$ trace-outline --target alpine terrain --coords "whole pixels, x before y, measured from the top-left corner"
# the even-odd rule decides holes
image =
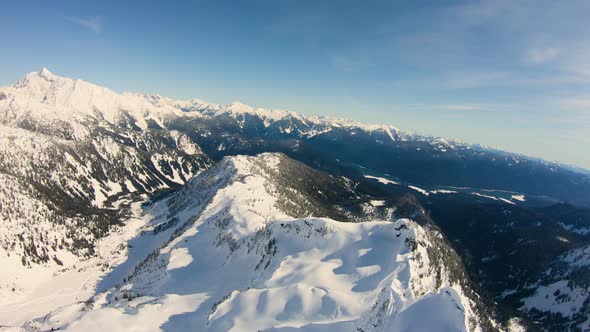
[[[590,331],[590,175],[564,165],[463,142],[404,131],[389,125],[368,125],[346,120],[251,107],[237,102],[227,105],[211,104],[197,99],[182,101],[154,95],[115,92],[84,81],[60,77],[46,69],[28,74],[14,85],[0,88],[0,265],[0,331],[293,331]]]

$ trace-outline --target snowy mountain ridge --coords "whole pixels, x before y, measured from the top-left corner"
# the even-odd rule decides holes
[[[279,190],[298,191],[293,188],[276,188],[277,177],[294,175],[281,173],[291,160],[281,155],[264,154],[253,157],[238,156],[225,159],[209,170],[192,179],[184,189],[151,207],[145,224],[132,242],[134,251],[127,260],[138,262],[124,267],[131,274],[117,274],[121,279],[105,277],[111,286],[84,303],[63,307],[40,319],[24,324],[27,329],[94,330],[115,329],[156,330],[182,330],[197,326],[210,331],[243,331],[248,330],[287,331],[292,329],[332,331],[352,330],[361,331],[415,330],[446,331],[479,331],[482,323],[490,324],[486,315],[476,310],[477,306],[466,294],[463,284],[453,282],[447,266],[435,264],[438,258],[428,249],[433,246],[432,237],[423,227],[408,219],[348,223],[313,216],[301,217],[283,210],[278,200]]]
[[[399,141],[416,141],[425,142],[443,152],[457,148],[490,151],[508,156],[518,162],[518,158],[532,158],[479,144],[469,144],[457,139],[438,137],[400,129],[392,125],[378,124],[367,124],[352,120],[316,115],[303,115],[292,111],[256,108],[237,101],[227,105],[211,103],[199,99],[181,100],[155,95],[125,92],[120,94],[107,88],[92,84],[80,79],[74,79],[58,76],[44,67],[41,71],[28,73],[23,79],[12,86],[0,87],[0,106],[8,106],[8,112],[3,120],[12,119],[10,126],[26,117],[31,117],[41,122],[47,121],[56,122],[65,121],[72,124],[74,135],[84,138],[89,134],[86,130],[75,124],[78,120],[84,122],[90,119],[107,121],[111,124],[119,125],[128,121],[128,115],[133,120],[129,125],[144,129],[150,127],[152,121],[162,128],[166,128],[170,120],[180,118],[213,118],[225,116],[237,120],[243,128],[248,117],[259,118],[265,127],[275,126],[282,133],[309,138],[339,129],[345,129],[354,135],[356,129],[392,142]],[[559,166],[559,163],[533,158],[549,165]],[[67,118],[77,119],[73,125]]]
[[[12,86],[0,88],[4,97],[0,98],[0,102],[9,103],[16,118],[24,112],[33,115],[32,109],[50,119],[63,119],[69,116],[78,118],[82,115],[103,119],[113,124],[119,123],[120,111],[129,112],[138,127],[145,129],[148,125],[146,120],[152,119],[164,128],[166,119],[180,116],[197,117],[201,116],[214,117],[224,115],[232,117],[258,116],[267,127],[278,121],[290,119],[300,122],[304,125],[297,134],[304,136],[312,136],[319,132],[329,131],[333,128],[356,128],[371,132],[382,132],[392,140],[401,139],[428,138],[416,136],[411,132],[406,132],[389,125],[369,125],[349,120],[332,118],[321,116],[304,116],[290,111],[256,108],[237,102],[226,105],[208,103],[198,99],[183,101],[157,96],[133,93],[119,94],[109,89],[80,80],[61,77],[50,72],[46,67],[39,72],[31,72],[22,80]],[[58,108],[58,112],[47,107],[42,105],[50,105]],[[85,133],[76,133],[82,137]]]
[[[479,144],[468,144],[457,139],[444,138],[402,130],[392,125],[376,124],[367,124],[351,120],[314,115],[308,116],[285,110],[272,110],[254,107],[238,102],[225,105],[206,102],[200,99],[180,100],[154,95],[126,92],[119,94],[107,88],[92,84],[80,79],[73,79],[59,76],[44,68],[40,71],[28,73],[23,79],[12,86],[0,87],[0,109],[4,108],[5,112],[0,121],[9,126],[16,126],[31,122],[40,127],[68,123],[68,135],[82,139],[90,135],[87,129],[79,123],[107,121],[111,125],[122,125],[144,129],[154,126],[167,129],[169,121],[185,118],[203,118],[207,119],[229,117],[238,122],[241,128],[246,127],[246,122],[259,119],[264,127],[295,137],[308,138],[342,129],[355,136],[358,130],[376,137],[377,141],[409,141],[424,142],[443,153],[452,150],[470,149],[494,152],[516,160],[528,157]],[[556,166],[560,164],[535,158],[540,162]]]

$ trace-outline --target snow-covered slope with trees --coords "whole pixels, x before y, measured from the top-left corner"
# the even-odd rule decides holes
[[[187,135],[176,131],[136,130],[115,120],[125,119],[124,115],[111,113],[114,124],[103,119],[108,113],[93,113],[97,106],[110,105],[109,101],[116,100],[118,95],[108,90],[84,82],[61,78],[44,70],[40,73],[32,73],[13,86],[0,89],[0,263],[4,266],[0,280],[0,294],[7,306],[16,301],[28,302],[39,296],[36,292],[54,272],[74,269],[97,254],[98,240],[109,234],[112,229],[121,226],[133,202],[145,200],[148,194],[180,186],[194,175],[210,166],[211,161]],[[3,307],[7,313],[14,312],[8,307]]]
[[[189,182],[185,188],[151,207],[146,224],[130,244],[135,253],[127,259],[134,264],[122,264],[96,288],[113,286],[84,302],[61,308],[40,319],[25,323],[27,328],[96,331],[105,330],[174,331],[192,329],[219,331],[249,331],[254,330],[285,331],[295,328],[306,330],[359,331],[475,331],[492,325],[488,312],[466,295],[473,292],[461,281],[455,280],[457,266],[446,266],[449,258],[436,249],[436,239],[443,236],[408,219],[379,220],[357,223],[344,222],[312,215],[304,207],[296,211],[284,203],[282,192],[291,192],[294,198],[310,200],[309,206],[323,206],[321,199],[304,194],[289,170],[304,166],[279,154],[265,154],[254,157],[242,156],[227,158]]]

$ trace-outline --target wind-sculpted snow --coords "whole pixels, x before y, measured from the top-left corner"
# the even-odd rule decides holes
[[[431,231],[408,219],[359,222],[343,222],[319,216],[300,217],[281,209],[277,185],[288,183],[279,181],[279,175],[294,176],[289,170],[301,166],[280,154],[265,154],[254,157],[237,156],[225,159],[193,179],[181,190],[149,207],[149,217],[136,238],[129,241],[130,252],[126,261],[113,269],[97,287],[98,292],[88,301],[59,309],[39,319],[27,322],[25,328],[43,330],[55,328],[66,331],[97,330],[177,331],[182,330],[225,331],[288,331],[295,329],[314,331],[409,331],[425,329],[432,331],[475,331],[491,325],[488,314],[477,312],[477,304],[465,294],[466,286],[452,277],[457,273],[440,263],[440,244]],[[310,206],[325,205],[321,198],[311,196],[293,186],[280,190],[292,190],[295,194],[313,201]],[[330,211],[326,208],[313,211]]]

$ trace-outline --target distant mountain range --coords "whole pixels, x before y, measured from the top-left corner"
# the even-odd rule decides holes
[[[220,105],[197,100],[181,101],[159,96],[115,92],[83,81],[60,77],[45,68],[0,91],[0,260],[4,267],[0,275],[0,325],[31,330],[104,330],[264,330],[406,331],[581,330],[590,329],[590,176],[582,170],[481,146],[404,131],[388,125],[368,125],[346,120],[256,108],[239,103]]]

